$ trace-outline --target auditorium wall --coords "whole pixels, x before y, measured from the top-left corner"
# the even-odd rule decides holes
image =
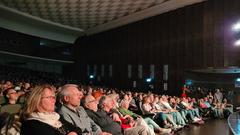
[[[75,76],[83,80],[89,80],[89,75],[95,73],[95,77],[102,83],[112,87],[125,88],[132,88],[135,80],[138,88],[149,88],[144,79],[150,77],[150,66],[154,64],[154,89],[158,92],[163,92],[163,83],[168,82],[168,89],[166,92],[170,94],[179,94],[183,82],[183,78],[184,71],[191,69],[197,69],[211,67],[239,66],[240,62],[239,49],[233,45],[234,40],[234,34],[231,30],[231,25],[240,19],[240,0],[209,0],[202,3],[189,6],[133,23],[114,29],[93,35],[81,37],[76,41],[73,50],[74,59],[77,63],[73,67]],[[168,64],[167,81],[164,80],[164,76],[163,66]],[[142,65],[142,78],[139,78],[139,65]],[[110,65],[112,65],[112,76],[109,76]],[[129,66],[131,64],[131,77],[129,78]],[[102,70],[102,65],[104,65],[104,74]]]
[[[68,49],[69,51],[72,45],[73,44],[61,45],[63,46],[60,45],[64,43],[53,41],[45,39],[46,40],[53,44],[53,45],[41,45],[42,39],[41,39],[38,37],[33,36],[17,32],[5,29],[0,27],[0,51],[4,51],[3,54],[4,52],[15,53],[25,55],[34,56],[44,58],[56,59],[61,60],[71,60],[73,56],[69,55],[64,55],[63,52]]]
[[[3,28],[0,28],[0,65],[5,65],[13,67],[25,68],[38,71],[57,73],[62,74],[62,68],[69,63],[65,63],[54,61],[49,60],[47,59],[66,60],[71,61],[73,56],[69,55],[64,55],[62,52],[67,49],[72,47],[70,46],[72,45],[55,47],[47,46],[40,45],[41,39],[38,37],[36,37],[13,31],[8,30]]]

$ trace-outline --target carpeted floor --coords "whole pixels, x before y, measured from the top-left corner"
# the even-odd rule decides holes
[[[185,128],[180,131],[179,131],[174,135],[234,135],[231,132],[229,126],[228,128],[227,120],[223,119],[215,119],[217,120],[213,119],[215,120],[209,120],[205,121],[205,124],[201,125],[190,125],[190,128]]]

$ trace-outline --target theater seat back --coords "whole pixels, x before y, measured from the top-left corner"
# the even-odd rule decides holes
[[[8,104],[10,105],[5,105],[0,108],[0,113],[7,112],[11,114],[15,114],[20,112],[21,108],[22,108],[20,104],[13,104],[15,105]]]

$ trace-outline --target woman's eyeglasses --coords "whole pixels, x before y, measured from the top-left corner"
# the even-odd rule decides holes
[[[41,98],[52,99],[56,99],[56,97],[54,96],[45,96],[47,97],[43,97]]]

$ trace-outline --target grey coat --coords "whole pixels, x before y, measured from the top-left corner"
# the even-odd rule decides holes
[[[73,110],[64,105],[60,108],[59,113],[66,121],[67,121],[80,128],[83,132],[83,133],[85,132],[86,134],[91,133],[94,135],[99,135],[102,131],[100,127],[89,117],[83,107],[79,106],[76,110],[76,112]]]

